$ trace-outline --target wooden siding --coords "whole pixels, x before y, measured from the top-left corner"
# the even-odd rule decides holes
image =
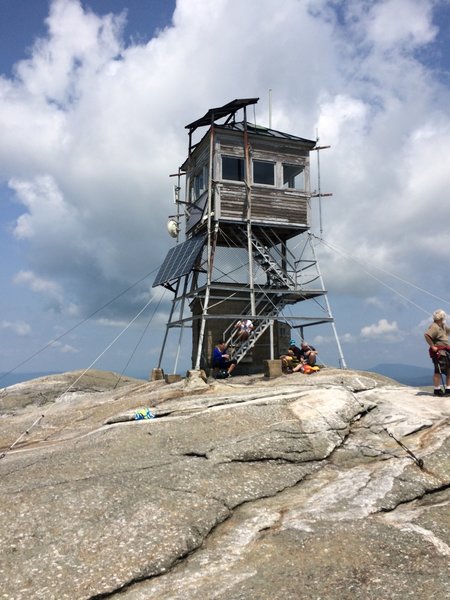
[[[251,214],[252,222],[270,226],[291,227],[295,230],[309,227],[309,194],[310,186],[309,157],[310,147],[306,144],[295,140],[279,138],[269,138],[250,134],[251,159],[274,162],[274,186],[257,184],[251,185]],[[214,219],[243,223],[247,217],[246,191],[245,182],[222,180],[222,157],[227,156],[244,158],[244,135],[235,132],[217,131],[214,139],[213,172],[208,174],[213,180],[213,193]],[[187,179],[187,189],[190,190],[191,180],[203,165],[209,165],[209,136],[206,135],[193,151],[185,164]],[[283,164],[303,166],[304,172],[304,190],[283,187]],[[187,231],[199,224],[205,208],[205,200],[203,196],[196,201],[203,211],[193,211],[187,221]],[[188,201],[194,200],[188,194]]]
[[[251,192],[251,215],[252,221],[267,224],[282,225],[308,226],[308,204],[307,197],[294,190],[264,188],[254,185]],[[227,183],[220,186],[220,194],[216,194],[216,201],[219,205],[216,212],[220,215],[220,219],[242,221],[246,219],[247,210],[245,186],[239,183],[233,184]]]
[[[252,158],[263,160],[272,160],[286,162],[291,162],[294,164],[306,164],[309,160],[309,148],[298,142],[294,142],[290,140],[284,140],[279,138],[267,139],[250,136],[249,139],[251,150]],[[221,133],[216,137],[215,146],[215,153],[218,154],[244,157],[244,149],[243,138],[230,137]]]

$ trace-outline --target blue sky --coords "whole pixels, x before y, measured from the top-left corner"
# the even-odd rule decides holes
[[[268,123],[268,90],[272,88],[272,124],[276,129],[314,139],[318,130],[321,142],[332,146],[321,158],[322,189],[334,195],[323,202],[324,243],[317,246],[325,283],[348,366],[365,369],[382,362],[399,362],[425,366],[429,365],[422,333],[434,308],[449,310],[449,204],[450,92],[450,0],[283,0],[133,0],[31,0],[0,0],[0,282],[0,371],[63,371],[87,367],[101,355],[95,367],[146,375],[157,362],[168,306],[159,289],[151,289],[152,277],[172,243],[165,231],[166,216],[173,211],[171,174],[184,160],[188,146],[184,126],[210,108],[240,97],[260,97],[255,116],[262,125]],[[328,364],[337,364],[336,348],[324,327],[310,335]],[[179,368],[186,368],[191,349],[187,347]],[[149,300],[149,308],[130,325]]]

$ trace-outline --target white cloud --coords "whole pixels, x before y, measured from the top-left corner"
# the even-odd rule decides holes
[[[37,292],[61,302],[62,298],[60,285],[56,283],[37,276],[32,271],[20,271],[14,278],[14,283],[27,285],[32,291]]]
[[[381,284],[368,276],[356,261],[372,263],[448,295],[450,255],[441,250],[447,246],[450,204],[443,201],[450,186],[450,170],[442,166],[450,143],[450,95],[435,72],[419,61],[417,50],[429,47],[438,33],[432,18],[436,0],[393,0],[335,3],[324,0],[246,0],[178,0],[172,24],[147,43],[126,45],[122,37],[123,17],[99,16],[83,10],[78,0],[52,1],[47,35],[36,43],[29,60],[17,63],[14,78],[0,77],[0,178],[10,186],[23,209],[13,228],[17,240],[29,253],[29,264],[15,280],[44,296],[66,313],[86,315],[159,266],[172,242],[165,230],[166,216],[173,211],[171,174],[185,160],[188,141],[184,126],[214,107],[239,97],[260,96],[255,115],[258,123],[268,124],[268,90],[273,89],[273,127],[312,139],[319,132],[321,143],[333,146],[321,155],[322,191],[334,192],[323,204],[324,236],[349,255],[320,250],[325,284],[330,292],[358,298],[377,297]],[[101,316],[109,322],[125,322],[142,307],[154,274]],[[363,328],[366,338],[401,335],[390,320]],[[154,316],[159,322],[167,317],[165,307]],[[431,219],[437,205],[439,217]]]
[[[31,326],[27,323],[23,321],[10,322],[8,321],[1,321],[0,326],[3,329],[13,331],[17,335],[21,337],[23,336],[27,336],[31,334]]]
[[[365,298],[364,302],[368,305],[380,309],[384,309],[385,307],[385,303],[378,297],[371,296],[366,298]]]
[[[353,334],[349,333],[346,333],[342,335],[344,336],[340,336],[340,341],[344,342],[342,343],[347,343],[352,344],[356,342],[357,341],[355,336]]]
[[[60,349],[60,352],[63,353],[77,353],[80,351],[68,344],[64,344]]]
[[[68,317],[80,317],[80,310],[77,304],[66,300],[64,293],[64,289],[63,285],[53,279],[42,277],[30,270],[21,270],[14,276],[13,281],[16,285],[23,285],[33,292],[39,294],[46,302],[45,307],[55,312],[60,313]],[[60,260],[56,255],[55,260]]]
[[[336,186],[338,199],[330,201],[337,239],[350,241],[359,256],[366,249],[373,259],[375,231],[385,231],[375,248],[384,264],[393,253],[402,258],[405,243],[397,237],[393,248],[387,248],[411,198],[407,183],[420,174],[426,182],[429,168],[437,169],[426,153],[440,135],[444,147],[443,127],[430,127],[433,111],[418,113],[433,93],[428,80],[419,81],[420,65],[413,61],[406,76],[402,58],[388,64],[396,78],[385,77],[386,65],[376,55],[376,49],[387,44],[379,32],[395,10],[397,15],[408,12],[414,18],[389,34],[389,39],[405,40],[413,30],[417,44],[432,39],[430,2],[383,2],[359,15],[359,23],[369,31],[375,48],[364,56],[349,53],[353,43],[361,43],[355,33],[334,30],[329,6],[323,3],[304,4],[289,0],[273,9],[273,0],[258,1],[258,22],[254,18],[255,2],[179,0],[173,25],[147,44],[125,47],[121,38],[122,18],[102,17],[83,11],[77,0],[56,0],[48,19],[49,35],[36,44],[31,58],[18,64],[16,80],[3,80],[0,128],[3,134],[5,173],[27,211],[17,221],[16,235],[29,241],[35,250],[37,266],[73,280],[76,295],[95,284],[114,287],[114,282],[132,281],[161,260],[170,242],[162,226],[171,203],[171,182],[167,176],[184,160],[187,142],[183,126],[208,108],[238,96],[263,95],[258,110],[258,121],[267,120],[267,89],[274,89],[274,123],[278,128],[312,137],[317,127],[322,140],[332,144],[332,169],[327,181]],[[398,158],[398,165],[386,165],[386,142]],[[427,131],[427,142],[410,147],[419,131]],[[422,151],[420,169],[408,159]],[[449,184],[447,176],[441,173],[435,187]],[[344,202],[349,207],[344,224],[339,217]],[[386,227],[386,203],[392,211],[391,224]],[[319,38],[322,43],[311,53],[311,44]],[[239,12],[239,27],[235,27],[235,10]],[[284,77],[293,68],[298,77]],[[297,56],[309,57],[299,63]],[[356,10],[352,2],[346,10]],[[228,53],[218,52],[226,45]],[[411,140],[404,146],[406,134]]]
[[[369,108],[361,99],[352,97],[347,94],[338,94],[333,98],[322,102],[320,106],[320,113],[318,119],[318,130],[321,135],[325,135],[328,143],[334,146],[339,143],[343,136],[352,136],[360,137],[365,134],[368,126]],[[346,170],[350,171],[350,167],[355,177],[362,175],[357,165],[352,163],[351,165],[346,165]]]
[[[119,36],[124,17],[108,15],[101,18],[90,12],[84,12],[79,3],[61,0],[57,0],[50,4],[50,14],[47,20],[49,35],[48,39],[40,39],[34,45],[32,59],[20,62],[17,66],[16,73],[24,84],[24,90],[33,96],[56,102],[59,105],[67,105],[77,100],[84,91],[89,79],[110,64],[111,58],[118,55],[121,50]]]
[[[71,236],[76,235],[77,229],[77,216],[73,208],[66,202],[53,177],[47,174],[27,181],[14,179],[10,180],[9,185],[15,192],[18,198],[29,211],[18,218],[14,233],[18,239],[30,239],[43,237],[46,230],[46,243],[53,239],[55,244],[62,245],[70,240]]]
[[[313,344],[320,348],[321,345],[330,344],[336,344],[336,338],[333,336],[316,335],[313,339]],[[353,334],[349,333],[345,333],[338,336],[341,343],[352,344],[356,342],[357,338]]]
[[[369,339],[391,341],[398,341],[402,337],[397,324],[398,323],[394,321],[390,323],[385,319],[380,319],[377,323],[370,325],[362,327],[360,334],[362,338]]]
[[[396,46],[412,48],[431,42],[437,34],[437,27],[432,24],[432,12],[433,4],[425,0],[383,0],[373,4],[367,15],[367,30],[368,38],[375,44],[383,49],[391,49]]]
[[[50,347],[56,348],[60,353],[65,354],[74,354],[79,353],[79,350],[69,344],[65,344],[58,341],[52,341],[50,345],[52,346]]]
[[[128,322],[124,320],[116,320],[104,318],[102,318],[97,320],[97,323],[102,326],[115,328],[119,328],[123,329],[127,326]]]
[[[66,314],[71,317],[78,317],[80,314],[79,306],[73,303],[69,303],[66,308]]]

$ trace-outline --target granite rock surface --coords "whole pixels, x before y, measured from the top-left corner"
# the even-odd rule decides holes
[[[147,382],[98,371],[50,376],[0,390],[0,491],[2,507],[0,514],[0,599],[73,600],[103,598],[186,600],[396,599],[443,600],[450,597],[450,398],[440,398],[371,373],[325,369],[313,375],[294,374],[273,379],[256,376],[207,381],[194,371],[178,383]],[[149,409],[154,418],[135,419]]]

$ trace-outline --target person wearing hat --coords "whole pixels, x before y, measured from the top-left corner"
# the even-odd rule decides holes
[[[445,311],[439,309],[433,312],[433,322],[424,334],[426,342],[430,346],[429,353],[434,365],[433,383],[434,385],[434,395],[439,396],[450,395],[450,359],[449,354],[450,352],[449,339],[450,328],[446,325],[446,315]],[[445,376],[445,391],[441,389],[440,382],[444,383],[444,374]]]
[[[293,372],[294,368],[298,366],[301,362],[302,351],[296,344],[295,340],[291,339],[289,347],[286,354],[281,356],[282,365],[282,369],[288,373]]]

